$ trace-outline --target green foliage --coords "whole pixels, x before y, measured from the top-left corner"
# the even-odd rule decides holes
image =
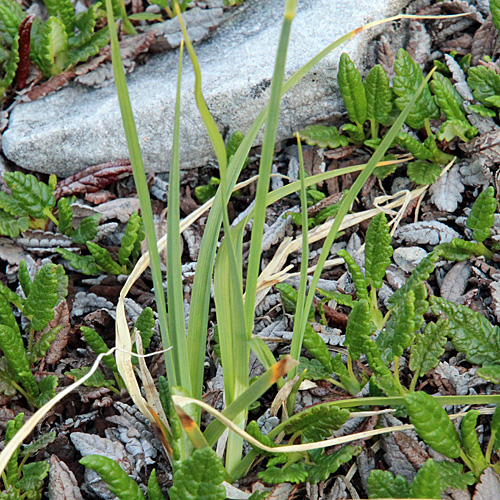
[[[212,449],[206,447],[204,448],[195,450],[190,457],[183,461],[174,472],[174,485],[169,492],[169,498],[172,500],[185,500],[193,498],[199,498],[207,496],[214,500],[225,500],[226,496],[226,491],[223,485],[221,484],[225,477],[224,467],[221,460]]]
[[[494,215],[497,209],[497,203],[495,197],[495,192],[494,187],[490,186],[480,193],[475,202],[467,219],[467,227],[473,231],[473,238],[480,244],[490,236],[490,229],[494,223]]]
[[[433,158],[433,153],[423,144],[418,140],[408,134],[404,132],[401,132],[398,137],[398,144],[406,150],[413,156],[418,160],[427,160]]]
[[[436,451],[444,455],[449,458],[457,458],[460,454],[460,439],[457,432],[445,411],[437,401],[431,396],[423,392],[416,392],[407,395],[405,399],[406,409],[410,417],[410,420],[419,436],[424,442]]]
[[[500,4],[499,0],[490,0],[489,3],[489,8],[492,16],[492,20],[494,24],[497,29],[497,31],[500,31]]]
[[[398,96],[395,101],[396,106],[402,111],[410,100],[424,79],[422,72],[419,66],[404,49],[399,49],[397,58],[394,65],[395,75],[393,81],[393,91]],[[415,129],[419,129],[423,127],[426,120],[439,118],[440,113],[427,85],[420,95],[405,121],[409,126]]]
[[[383,279],[387,268],[390,264],[393,251],[391,244],[392,239],[385,214],[381,212],[374,217],[371,222],[366,233],[365,244],[365,268],[366,280],[372,287],[377,289],[381,288]]]
[[[92,216],[87,217],[82,220],[79,227],[75,230],[71,232],[71,236],[73,240],[76,244],[84,245],[86,242],[91,241],[95,238],[97,234],[99,221],[102,215],[101,214],[97,214]]]
[[[409,486],[407,480],[398,474],[395,478],[390,471],[372,470],[369,475],[367,481],[367,485],[370,498],[408,498]]]
[[[274,286],[280,293],[281,299],[286,312],[293,314],[296,312],[296,307],[298,298],[298,294],[297,290],[290,285],[286,283],[279,283]],[[315,309],[313,305],[312,305],[309,312],[308,317],[309,320],[314,320],[315,314]]]
[[[95,371],[90,377],[83,382],[83,385],[87,387],[101,388],[104,387],[109,389],[116,393],[120,393],[115,388],[115,380],[106,379],[104,375],[101,371]],[[64,373],[66,376],[77,381],[79,380],[89,373],[91,367],[85,367],[81,368],[75,368]]]
[[[365,80],[365,90],[367,105],[367,116],[368,120],[382,124],[387,124],[393,105],[393,95],[390,86],[389,79],[381,65],[376,65],[368,73]]]
[[[303,345],[311,355],[321,363],[331,374],[332,370],[333,372],[331,363],[332,358],[328,349],[324,341],[319,335],[312,327],[308,322],[306,328],[304,332]]]
[[[421,376],[437,366],[440,358],[444,352],[444,347],[446,343],[446,334],[448,327],[448,321],[440,319],[437,323],[428,323],[422,334],[417,334],[415,342],[411,349],[410,368],[414,373],[415,378]]]
[[[315,125],[310,125],[303,129],[299,130],[300,139],[305,141],[309,145],[317,145],[322,148],[337,148],[341,146],[346,147],[349,143],[348,139],[344,136],[339,134],[337,127],[333,126]]]
[[[311,464],[307,464],[306,469],[308,474],[307,481],[312,484],[316,484],[322,481],[326,481],[329,477],[337,471],[341,465],[348,462],[361,451],[361,447],[344,446],[333,453],[327,455],[324,450],[315,450],[308,453],[314,462]]]
[[[409,163],[407,167],[407,173],[409,178],[414,182],[421,185],[428,185],[434,183],[439,177],[441,173],[441,168],[438,164],[432,163],[427,162],[422,160],[417,160],[417,161]]]
[[[21,454],[22,460],[19,461],[20,450],[19,446],[11,456],[6,467],[3,476],[3,483],[8,496],[3,493],[1,498],[12,499],[14,500],[22,498],[33,500],[39,500],[42,498],[44,481],[49,471],[50,466],[48,461],[39,461],[26,464],[26,460],[32,455],[43,449],[49,444],[53,442],[56,436],[56,432],[52,432],[43,435],[31,445],[25,446]],[[5,444],[11,441],[22,426],[24,417],[24,413],[20,413],[14,419],[7,422],[5,437]]]
[[[85,340],[89,346],[97,355],[105,353],[109,351],[109,348],[104,341],[100,335],[94,330],[86,326],[82,326],[81,329]],[[118,374],[118,370],[115,358],[111,355],[107,355],[102,358],[102,360],[111,371]]]
[[[460,430],[463,449],[470,460],[472,464],[474,474],[478,480],[484,470],[488,467],[488,464],[481,449],[476,432],[477,420],[480,413],[476,410],[469,410],[461,423]]]
[[[343,52],[340,58],[338,73],[337,77],[339,88],[343,98],[350,120],[360,126],[367,120],[367,103],[364,85],[360,74],[351,60],[347,53]]]
[[[481,65],[469,69],[467,82],[473,92],[474,97],[487,108],[491,108],[492,104],[487,99],[490,97],[495,96],[500,94],[500,76],[494,69]]]
[[[155,326],[155,322],[153,310],[149,307],[145,307],[140,314],[136,321],[135,326],[141,336],[143,348],[146,349],[149,347],[153,334],[153,330]]]
[[[147,488],[148,500],[165,500],[164,496],[157,480],[156,469],[153,469],[150,475],[148,482]]]
[[[285,423],[284,432],[288,434],[297,433],[305,433],[308,438],[322,436],[322,440],[331,435],[332,431],[337,430],[346,422],[350,414],[348,410],[339,408],[333,405],[316,405],[305,410],[289,418]]]
[[[207,202],[210,199],[214,197],[220,184],[220,178],[212,177],[208,185],[200,185],[195,187],[195,194],[199,202],[203,204]]]
[[[120,466],[118,462],[107,457],[98,455],[88,455],[79,460],[82,465],[95,471],[107,485],[110,492],[120,500],[145,500],[145,496],[138,485]]]
[[[357,292],[357,296],[359,300],[368,299],[367,282],[361,270],[352,257],[344,249],[338,250],[338,255],[343,258],[347,266],[350,273]]]
[[[358,360],[363,352],[363,348],[365,343],[370,337],[374,329],[370,317],[370,309],[368,301],[365,299],[361,299],[355,303],[349,315],[346,330],[345,343],[348,347],[350,356],[354,361]]]

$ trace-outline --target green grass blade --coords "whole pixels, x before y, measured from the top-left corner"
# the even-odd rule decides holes
[[[254,217],[252,229],[248,267],[246,282],[245,303],[245,314],[246,330],[250,336],[253,328],[257,281],[260,269],[262,239],[266,213],[266,199],[269,189],[269,184],[274,154],[274,150],[279,114],[287,52],[291,28],[296,8],[297,0],[287,0],[285,6],[285,12],[280,35],[271,86],[271,92],[268,107],[268,117],[264,134],[255,203]]]
[[[182,279],[181,238],[179,230],[180,220],[180,158],[179,154],[180,144],[180,119],[181,97],[181,85],[183,50],[183,43],[181,43],[179,58],[173,135],[172,158],[169,179],[167,220],[167,232],[168,236],[166,252],[168,312],[168,330],[175,341],[174,361],[180,385],[190,392],[191,387],[189,370],[184,369],[189,361],[187,350],[187,344],[184,313],[184,295]]]
[[[111,40],[112,62],[115,81],[126,139],[135,183],[140,202],[147,243],[150,254],[152,275],[159,319],[163,348],[173,347],[173,340],[169,336],[167,324],[166,304],[163,289],[159,255],[157,248],[157,244],[149,191],[134,119],[120,53],[111,0],[106,0],[106,11]],[[178,375],[175,370],[174,355],[174,349],[165,352],[166,368],[169,379],[173,385],[179,385]]]

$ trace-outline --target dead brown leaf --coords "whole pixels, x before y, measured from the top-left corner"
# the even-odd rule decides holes
[[[54,194],[57,200],[63,197],[78,194],[94,193],[100,191],[105,187],[132,173],[132,168],[128,159],[117,160],[89,167],[62,180],[57,185]]]
[[[106,202],[116,198],[114,194],[107,190],[103,190],[93,193],[89,193],[85,194],[85,200],[96,205],[99,205]]]
[[[479,485],[478,483],[473,497],[473,500],[491,500],[500,498],[500,478],[491,468],[487,468],[481,476]]]
[[[498,32],[492,21],[491,13],[481,26],[475,33],[472,43],[471,52],[471,64],[476,66],[479,62],[479,60],[484,58],[484,56],[492,56],[498,43]]]
[[[429,455],[421,448],[416,440],[411,438],[407,434],[397,431],[393,433],[394,440],[404,454],[407,458],[410,463],[418,470],[422,467],[429,457]]]
[[[48,494],[50,500],[83,500],[82,496],[75,477],[73,473],[65,463],[59,459],[56,455],[52,455],[50,459],[49,486],[49,490]]]

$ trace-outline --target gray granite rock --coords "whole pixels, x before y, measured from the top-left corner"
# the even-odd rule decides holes
[[[11,113],[9,125],[2,138],[3,153],[12,161],[26,169],[65,176],[89,166],[128,156],[114,85],[92,90],[74,82],[69,86],[38,101],[17,105]],[[229,134],[237,130],[245,132],[267,101],[285,0],[246,0],[244,6],[208,40],[196,48],[202,69],[204,95],[222,133]],[[177,64],[177,51],[172,51],[154,57],[127,78],[147,171],[167,171],[170,161]],[[287,75],[291,74],[327,45],[343,34],[370,21],[399,13],[410,0],[299,0],[288,54]],[[343,109],[335,84],[337,63],[341,52],[346,50],[361,69],[367,55],[373,54],[372,38],[388,27],[382,27],[359,35],[328,56],[283,99],[281,119],[278,132],[278,139],[289,137],[299,128],[334,115]],[[201,166],[214,155],[193,98],[194,76],[187,55],[183,77],[181,160],[182,168]]]

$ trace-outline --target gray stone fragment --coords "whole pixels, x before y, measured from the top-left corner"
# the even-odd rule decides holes
[[[67,87],[38,101],[17,105],[11,113],[9,126],[2,138],[2,147],[6,156],[18,165],[31,170],[50,173],[63,177],[89,166],[120,158],[127,158],[128,154],[114,86],[91,90],[73,82]],[[246,0],[242,9],[197,49],[203,76],[203,92],[220,131],[227,135],[238,129],[246,132],[267,101],[285,0]],[[128,77],[128,84],[147,171],[167,171],[170,162],[178,52],[172,51],[154,57]],[[410,0],[359,0],[355,2],[340,0],[300,0],[291,35],[286,73],[288,77],[325,47],[344,34],[370,21],[400,13]],[[386,24],[360,34],[329,55],[283,99],[277,139],[289,138],[299,128],[333,116],[344,109],[335,84],[338,60],[342,51],[347,51],[363,72],[366,56],[374,58],[373,37],[388,29]],[[194,75],[186,54],[183,84],[181,132],[181,168],[201,166],[214,155],[194,100],[193,91]]]

